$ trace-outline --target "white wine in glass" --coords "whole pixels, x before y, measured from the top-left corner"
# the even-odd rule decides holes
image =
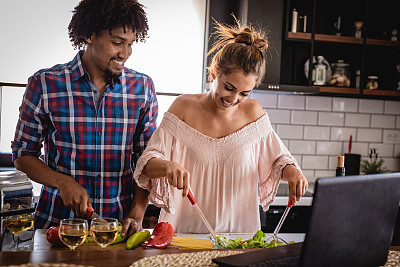
[[[15,243],[15,245],[12,250],[13,251],[17,251],[19,246],[19,235],[24,232],[34,227],[34,213],[25,213],[23,214],[7,216],[4,221],[4,226],[13,234],[13,238]]]
[[[96,218],[92,220],[91,224],[91,228],[90,230],[92,239],[103,249],[105,248],[115,240],[118,234],[118,220],[114,218],[108,218],[98,219]]]
[[[86,220],[77,218],[67,218],[69,219],[64,219],[60,221],[59,236],[61,241],[72,250],[76,250],[74,249],[82,244],[83,244],[86,239],[88,231],[88,224]]]

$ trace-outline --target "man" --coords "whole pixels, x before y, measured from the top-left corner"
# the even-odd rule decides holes
[[[16,129],[15,138],[11,145],[16,168],[24,172],[33,180],[44,185],[37,208],[35,219],[35,228],[47,228],[53,225],[58,225],[61,219],[71,217],[86,217],[87,207],[92,206],[96,212],[105,217],[114,217],[123,222],[122,235],[134,233],[142,228],[142,221],[148,202],[148,192],[137,187],[132,177],[136,162],[155,129],[158,109],[155,91],[151,77],[124,67],[126,61],[132,53],[133,42],[143,41],[147,38],[148,24],[144,6],[134,0],[83,0],[74,9],[73,16],[68,28],[70,40],[76,48],[87,48],[78,52],[73,61],[39,71],[29,78]],[[44,142],[44,162],[38,158]]]

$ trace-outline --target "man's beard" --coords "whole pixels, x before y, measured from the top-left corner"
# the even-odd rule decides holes
[[[122,72],[120,73],[118,73],[112,72],[108,69],[105,70],[105,75],[107,79],[112,80],[119,78],[121,76]]]

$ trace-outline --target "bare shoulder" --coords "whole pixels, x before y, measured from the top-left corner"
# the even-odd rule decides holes
[[[187,113],[190,109],[194,107],[194,105],[198,105],[198,100],[200,96],[199,94],[185,94],[177,97],[171,105],[167,111],[171,113],[178,117],[179,119],[184,120],[184,114]]]
[[[262,107],[258,101],[251,99],[247,99],[243,104],[243,109],[244,113],[249,121],[254,121],[258,119],[264,115],[265,113],[264,109]]]

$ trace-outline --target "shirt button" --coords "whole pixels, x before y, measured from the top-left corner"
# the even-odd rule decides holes
[[[99,137],[102,133],[100,132],[98,132]]]
[[[98,154],[98,158],[101,158],[101,154]]]
[[[96,195],[96,198],[99,199],[103,196],[100,195]]]
[[[101,178],[101,174],[98,174],[97,178]]]

